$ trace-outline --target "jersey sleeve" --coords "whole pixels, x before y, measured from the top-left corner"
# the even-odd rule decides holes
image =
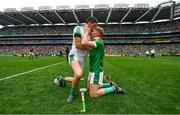
[[[76,26],[73,31],[74,38],[75,37],[81,37],[80,26]]]
[[[95,48],[102,47],[103,46],[103,42],[99,40],[96,40],[95,43]]]

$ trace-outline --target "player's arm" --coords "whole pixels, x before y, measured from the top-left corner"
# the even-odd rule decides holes
[[[75,44],[76,48],[88,51],[91,49],[88,47],[83,47],[81,43],[81,36],[80,27],[78,26],[74,28],[73,32],[75,39]]]
[[[88,41],[88,36],[89,32],[87,31],[86,31],[83,38],[81,44],[83,45],[81,46],[93,48],[97,46],[96,45],[95,41]]]
[[[92,48],[88,46],[84,46],[82,45],[84,50],[88,51],[92,50]]]
[[[76,48],[81,49],[82,49],[81,40],[81,38],[79,37],[75,37],[75,44]]]
[[[89,51],[93,48],[91,48],[87,46],[83,46],[81,43],[81,38],[80,37],[76,37],[75,40],[75,44],[76,48],[88,51]]]

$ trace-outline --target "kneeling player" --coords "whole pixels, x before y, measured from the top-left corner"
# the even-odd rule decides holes
[[[124,93],[123,89],[119,87],[116,85],[111,84],[106,84],[106,88],[104,85],[103,80],[104,76],[103,73],[103,66],[104,48],[104,44],[102,40],[102,37],[104,33],[103,29],[100,27],[98,27],[94,29],[91,34],[92,38],[92,41],[88,41],[88,36],[90,32],[89,30],[86,30],[84,37],[82,41],[82,45],[91,47],[93,49],[90,52],[90,71],[88,80],[89,84],[89,92],[91,97],[97,97],[105,95],[113,92],[120,93]]]

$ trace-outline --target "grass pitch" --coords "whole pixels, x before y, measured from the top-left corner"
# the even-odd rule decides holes
[[[112,94],[97,98],[90,98],[87,92],[85,95],[87,111],[86,113],[91,114],[99,113],[102,114],[127,114],[125,113],[133,114],[162,113],[160,114],[180,113],[180,57],[158,57],[154,59],[147,59],[143,57],[105,57],[104,62],[105,74],[111,75],[113,80],[120,85],[126,90],[127,94],[123,95],[116,94]],[[0,114],[7,114],[5,113],[14,114],[56,114],[63,113],[67,114],[72,113],[79,113],[82,107],[80,94],[79,92],[72,104],[67,104],[66,99],[69,93],[71,88],[70,84],[65,88],[57,87],[53,82],[54,78],[59,74],[66,76],[72,75],[72,71],[65,59],[65,57],[40,57],[37,59],[32,60],[28,60],[28,57],[0,57],[0,79],[28,71],[46,66],[57,63],[62,62],[61,64],[49,67],[39,70],[31,72],[11,78],[3,80],[0,80]],[[84,76],[85,80],[80,82],[80,87],[86,87],[86,82],[89,68],[87,62]]]

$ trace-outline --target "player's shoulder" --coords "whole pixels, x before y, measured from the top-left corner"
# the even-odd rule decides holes
[[[79,26],[75,26],[74,29],[76,30],[77,29],[81,29],[83,27],[81,26],[77,25]]]
[[[73,31],[74,38],[75,37],[81,37],[82,33],[82,26],[76,26]]]
[[[101,39],[96,39],[95,42],[103,43],[103,40]]]
[[[103,46],[104,44],[103,40],[101,39],[96,39],[95,42],[97,46]]]
[[[81,33],[82,29],[82,26],[75,26],[73,32],[76,33]]]

